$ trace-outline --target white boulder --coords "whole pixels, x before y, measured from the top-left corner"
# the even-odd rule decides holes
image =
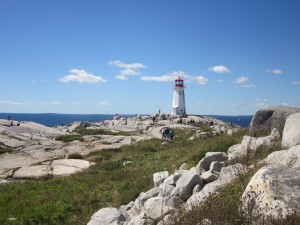
[[[125,218],[120,212],[118,209],[110,207],[111,208],[103,208],[98,211],[94,214],[93,215],[87,225],[121,225],[125,222]]]
[[[286,149],[300,144],[300,113],[296,113],[287,117],[284,128],[283,132],[282,141],[282,147]]]

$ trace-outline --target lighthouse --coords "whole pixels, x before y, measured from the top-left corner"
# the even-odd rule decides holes
[[[173,98],[172,111],[172,115],[182,116],[186,116],[185,98],[184,91],[184,82],[179,76],[175,81]]]

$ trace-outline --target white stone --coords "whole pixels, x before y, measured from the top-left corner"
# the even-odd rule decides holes
[[[111,224],[119,225],[123,224],[123,223],[125,220],[124,216],[120,213],[118,209],[114,208],[102,208],[94,214],[93,215],[87,225],[113,225]]]
[[[59,160],[54,160],[51,164],[52,169],[53,167],[53,176],[64,176],[69,175],[73,173],[78,172],[89,167],[90,165],[90,163],[88,161],[79,159],[61,159]]]
[[[197,184],[202,185],[203,185],[203,181],[195,171],[189,171],[189,172],[180,177],[176,183],[176,186],[173,191],[172,189],[171,196],[177,196],[181,198],[181,199],[185,201],[186,200],[192,195],[193,191],[193,189]]]
[[[164,218],[167,214],[172,214],[170,213],[174,212],[174,207],[169,206],[167,205],[162,197],[153,197],[155,198],[151,198],[145,202],[144,209],[145,207],[145,213],[147,217],[156,222],[158,222]]]
[[[247,168],[241,164],[234,164],[236,165],[231,165],[227,167],[223,167],[221,170],[220,175],[218,179],[204,186],[204,188],[199,192],[194,193],[187,201],[185,207],[189,210],[190,210],[195,206],[197,206],[201,204],[211,195],[217,193],[217,192],[220,188],[234,180],[238,175],[246,172]]]
[[[33,179],[46,178],[50,176],[52,172],[50,166],[46,165],[37,165],[33,166],[23,167],[19,169],[14,173],[13,178],[18,179]]]
[[[297,209],[300,203],[300,180],[299,176],[294,175],[300,173],[300,167],[292,168],[281,166],[278,167],[264,167],[259,170],[252,178],[248,184],[243,194],[242,199],[243,211],[248,212],[250,208],[252,211],[250,215],[263,215],[259,219],[263,219],[269,216],[276,218],[285,217],[293,213],[293,211]],[[261,222],[258,219],[257,223]]]
[[[227,154],[223,152],[208,152],[204,155],[206,156],[202,159],[200,161],[196,167],[198,167],[202,168],[206,171],[209,170],[211,163],[215,161],[222,162],[222,161],[226,161],[228,158]]]
[[[276,151],[267,156],[267,158],[263,161],[269,165],[274,166],[278,166],[295,167],[299,167],[300,165],[300,145],[298,145],[286,150]]]
[[[287,117],[284,128],[283,132],[282,141],[282,147],[286,149],[300,144],[300,113],[296,113]]]
[[[153,177],[154,187],[158,187],[169,175],[169,172],[167,171],[161,171],[163,172],[158,172],[153,174]]]

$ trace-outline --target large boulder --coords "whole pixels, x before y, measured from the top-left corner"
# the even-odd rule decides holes
[[[251,121],[249,129],[252,135],[256,136],[260,136],[261,133],[269,133],[274,129],[272,128],[277,128],[282,133],[285,124],[286,118],[290,115],[295,113],[300,112],[300,108],[278,106],[276,107],[271,107],[259,110],[256,112]]]
[[[204,155],[206,156],[201,160],[200,161],[196,167],[199,171],[199,168],[201,168],[205,170],[206,171],[208,171],[210,168],[211,163],[215,161],[220,162],[222,162],[228,160],[228,157],[226,153],[222,152],[208,152]]]
[[[121,225],[125,222],[125,218],[120,212],[118,209],[110,207],[111,208],[103,208],[98,211],[94,214],[93,215],[87,225]]]
[[[145,210],[146,218],[148,218],[155,221],[156,222],[158,222],[163,219],[166,215],[174,213],[175,209],[175,207],[170,204],[162,197],[153,197],[155,198],[150,198],[150,199],[146,201],[144,206]]]
[[[283,132],[282,141],[282,147],[287,149],[293,146],[298,145],[300,144],[300,113],[296,113],[287,117],[285,125]]]
[[[202,186],[203,184],[203,182],[199,175],[196,172],[196,170],[189,170],[189,171],[179,178],[177,182],[176,183],[176,187],[172,190],[171,195],[172,196],[177,196],[181,198],[181,199],[185,201],[193,194],[193,190],[196,185],[198,184]]]
[[[283,166],[278,167],[263,167],[253,176],[251,180],[248,184],[243,194],[242,199],[242,210],[247,216],[255,218],[258,225],[259,223],[267,218],[284,218],[289,215],[293,213],[298,207],[300,203],[300,177],[295,175],[300,173],[300,167],[290,168]]]
[[[296,167],[300,167],[300,145],[298,145],[286,150],[276,151],[267,156],[267,158],[263,161],[267,164],[271,166],[281,166]]]

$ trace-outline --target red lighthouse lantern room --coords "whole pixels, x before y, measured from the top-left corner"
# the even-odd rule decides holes
[[[180,75],[175,81],[175,87],[184,87],[183,81],[180,77]]]

